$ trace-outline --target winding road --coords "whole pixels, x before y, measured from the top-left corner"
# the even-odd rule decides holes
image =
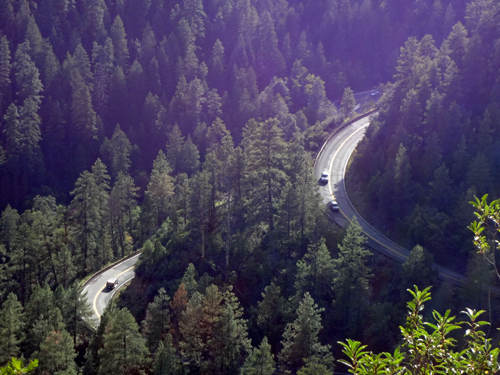
[[[320,184],[320,192],[325,204],[332,200],[336,200],[340,208],[338,212],[329,212],[330,218],[338,225],[345,229],[354,216],[361,226],[364,233],[368,238],[367,246],[403,264],[410,252],[384,236],[375,229],[355,210],[348,197],[345,187],[345,172],[350,158],[358,143],[362,139],[369,124],[369,115],[336,132],[324,145],[316,161],[315,168],[315,173],[319,181],[322,172],[327,171],[330,177],[328,184]],[[440,266],[434,265],[439,273],[439,278],[454,285],[461,286],[465,278],[464,276]]]
[[[113,296],[120,287],[135,276],[134,268],[140,254],[138,254],[121,262],[91,278],[85,287],[83,293],[87,292],[87,301],[92,308],[94,321],[99,321],[100,318],[105,308]],[[118,278],[119,282],[118,286],[112,290],[106,289],[106,281],[111,278]]]
[[[320,152],[315,165],[315,173],[319,180],[323,171],[327,171],[330,177],[328,183],[320,185],[320,192],[325,204],[334,199],[338,202],[340,208],[338,212],[329,212],[330,218],[340,227],[345,228],[349,225],[353,217],[356,217],[364,233],[368,238],[368,247],[401,263],[407,259],[409,251],[384,236],[371,226],[353,207],[348,197],[345,187],[345,171],[350,158],[358,143],[362,139],[369,124],[369,117],[368,115],[340,130],[328,139]],[[93,318],[99,320],[104,309],[111,299],[114,293],[127,281],[134,277],[134,268],[140,254],[136,255],[93,277],[84,288],[87,293],[87,301],[92,306],[94,314]],[[439,278],[454,285],[461,286],[465,278],[464,276],[437,265],[435,266],[439,273]],[[120,284],[116,289],[112,290],[105,289],[106,281],[113,277],[118,277]]]

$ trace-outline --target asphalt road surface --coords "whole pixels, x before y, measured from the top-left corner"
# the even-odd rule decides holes
[[[87,300],[93,311],[93,320],[98,322],[105,308],[110,301],[114,293],[126,282],[134,277],[134,268],[140,254],[137,255],[125,260],[99,275],[95,276],[89,284],[85,288],[83,293],[87,292]],[[106,281],[111,278],[118,278],[119,284],[112,290],[106,289]]]
[[[359,214],[352,205],[348,197],[345,187],[345,173],[348,162],[359,141],[362,139],[369,124],[369,117],[368,115],[336,133],[325,145],[321,154],[316,162],[315,173],[319,181],[321,175],[325,170],[329,175],[329,182],[325,184],[320,182],[320,192],[325,204],[332,200],[336,200],[340,208],[337,212],[329,211],[329,217],[342,228],[347,227],[355,215],[364,233],[368,238],[368,247],[389,257],[401,263],[405,261],[410,251],[395,243],[377,231],[365,220]],[[440,279],[447,281],[454,285],[462,286],[464,276],[436,265]]]

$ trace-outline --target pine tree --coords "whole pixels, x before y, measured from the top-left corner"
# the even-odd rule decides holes
[[[368,259],[371,255],[370,251],[366,249],[364,245],[368,239],[362,233],[361,227],[354,216],[342,242],[339,246],[339,257],[334,260],[335,274],[333,289],[335,295],[334,306],[337,317],[352,335],[359,334],[363,317],[363,308],[368,304],[369,292],[369,280],[371,277],[371,270],[367,264]]]
[[[98,374],[103,375],[107,374],[111,375],[130,374],[137,374],[143,371],[147,362],[148,349],[145,344],[145,341],[139,333],[139,328],[134,318],[126,308],[117,311],[109,323],[103,336],[104,346],[99,350],[100,366]]]
[[[72,91],[71,110],[71,121],[73,125],[80,133],[82,138],[86,140],[96,138],[97,132],[97,121],[96,114],[92,106],[90,90],[83,78],[78,71],[73,71],[71,75],[71,80],[70,82]]]
[[[168,162],[162,150],[160,150],[155,161],[146,193],[146,196],[152,206],[153,210],[152,214],[155,219],[155,223],[156,227],[160,227],[167,216],[167,211],[169,204],[174,192],[174,188],[171,177],[169,174],[171,170]]]
[[[99,192],[99,188],[94,174],[87,171],[83,171],[75,184],[75,188],[71,193],[74,197],[70,205],[70,210],[72,213],[71,218],[73,222],[71,229],[72,236],[79,255],[83,257],[85,268],[90,272],[98,267],[96,258],[94,260],[94,254],[98,252],[99,239],[101,232],[100,226],[104,213],[104,207],[100,206]]]
[[[193,176],[190,181],[191,193],[189,199],[190,214],[194,219],[192,223],[194,227],[193,229],[199,233],[200,233],[201,241],[200,247],[202,259],[205,259],[207,238],[207,229],[210,223],[211,195],[212,189],[210,182],[210,177],[208,173],[204,171],[202,171]]]
[[[146,343],[151,352],[155,352],[161,342],[166,339],[170,328],[170,298],[164,289],[162,287],[158,292],[153,301],[148,306],[146,317],[142,324],[144,328],[144,334],[146,338]]]
[[[241,370],[241,375],[272,375],[275,370],[275,365],[274,356],[271,352],[271,346],[272,345],[268,344],[267,337],[264,337],[259,347],[254,349],[247,358]]]
[[[186,291],[188,297],[193,295],[198,289],[198,282],[197,280],[199,277],[195,267],[192,263],[189,263],[187,268],[181,280],[181,285],[183,284]]]
[[[263,300],[258,303],[258,312],[257,323],[259,327],[269,338],[270,344],[275,354],[280,344],[281,337],[284,330],[289,312],[289,305],[286,300],[281,294],[281,288],[272,282],[264,288],[264,293],[261,293]]]
[[[200,164],[199,160],[200,156],[199,151],[195,144],[192,142],[191,135],[189,134],[181,150],[177,163],[177,173],[184,173],[191,175],[195,173],[199,168]]]
[[[276,119],[269,119],[259,125],[254,131],[249,130],[246,134],[243,143],[247,142],[248,146],[245,146],[245,150],[248,160],[248,177],[252,184],[252,190],[250,191],[251,203],[254,214],[260,219],[266,222],[271,232],[274,230],[276,208],[281,197],[281,192],[286,182],[287,178],[283,170],[284,169],[286,145],[282,138],[282,132]]]
[[[123,22],[120,16],[121,15],[117,15],[111,27],[110,32],[110,36],[113,43],[115,60],[117,65],[121,66],[123,68],[127,68],[129,63],[129,51],[127,45],[127,36],[125,31]]]
[[[331,357],[329,345],[325,346],[319,342],[318,335],[322,328],[321,319],[321,312],[325,310],[318,308],[311,296],[307,292],[300,303],[296,312],[297,317],[293,323],[287,324],[283,337],[283,348],[279,355],[280,362],[283,369],[294,372],[304,365],[305,360],[314,356],[327,358]]]
[[[344,93],[341,102],[341,111],[343,115],[344,119],[345,119],[349,118],[352,114],[356,106],[356,103],[353,92],[350,88],[351,87],[347,87],[344,91]]]
[[[72,338],[74,347],[76,347],[78,342],[78,337],[85,337],[89,332],[91,328],[89,323],[90,319],[93,315],[93,312],[87,300],[87,292],[83,292],[84,287],[76,281],[64,292],[64,304],[61,308],[66,325],[66,329]]]
[[[204,368],[213,369],[211,373],[218,374],[231,374],[240,369],[244,359],[249,352],[251,347],[250,341],[247,336],[247,321],[242,318],[243,311],[238,300],[232,291],[232,287],[223,293],[224,303],[224,308],[214,328],[214,332],[208,340],[209,361]]]
[[[8,108],[6,113],[4,117],[4,127],[2,132],[6,140],[6,151],[8,156],[19,154],[21,150],[21,132],[20,117],[17,106],[13,103],[11,103]]]
[[[132,250],[127,241],[127,237],[132,235],[135,229],[134,224],[134,212],[137,205],[136,197],[138,197],[137,193],[139,189],[135,184],[133,178],[120,172],[117,177],[115,184],[111,190],[109,203],[110,215],[110,228],[112,239],[112,245],[115,251],[120,253],[114,255],[124,257]]]
[[[256,45],[257,67],[257,73],[260,77],[259,81],[261,85],[266,85],[273,76],[281,76],[286,67],[286,64],[282,55],[278,48],[278,39],[275,30],[274,22],[269,12],[266,10],[260,14],[259,21],[257,26],[256,35],[257,47]]]
[[[29,341],[26,342],[26,346],[22,352],[29,357],[34,351],[38,349],[40,345],[47,337],[51,331],[59,332],[64,329],[65,325],[63,319],[60,309],[56,306],[53,293],[49,286],[45,283],[44,287],[37,286],[35,287],[25,308]],[[70,346],[73,347],[72,341]]]
[[[186,308],[188,301],[188,294],[185,288],[185,284],[181,282],[181,283],[173,298],[173,299],[170,303],[171,313],[172,311],[171,318],[172,326],[173,330],[173,334],[174,342],[178,345],[180,338],[179,325],[182,316]]]
[[[105,158],[106,161],[110,161],[106,164],[111,166],[111,176],[115,181],[119,173],[127,175],[130,167],[130,155],[132,147],[126,134],[121,129],[119,124],[117,124],[114,131],[111,139],[105,138],[105,139],[101,147],[101,152]]]
[[[41,373],[76,375],[77,373],[77,368],[75,360],[77,354],[75,351],[71,337],[67,331],[63,329],[60,331],[51,331],[40,345],[40,350],[34,355],[39,358],[39,366],[38,368]]]
[[[208,65],[210,74],[207,80],[209,81],[210,87],[216,87],[221,93],[224,86],[225,79],[226,61],[224,46],[221,41],[217,39],[212,48],[211,57]]]
[[[20,135],[19,144],[22,153],[27,155],[29,158],[33,157],[41,137],[40,125],[41,121],[38,111],[40,107],[43,89],[43,85],[39,77],[39,71],[30,57],[30,44],[27,40],[19,45],[16,51],[13,67],[16,76],[17,90],[16,97],[21,105],[19,108],[19,131]]]
[[[6,36],[4,34],[0,39],[0,118],[3,118],[8,105],[11,102],[12,92],[10,75],[11,73],[11,58],[9,46],[9,42]]]
[[[107,38],[104,44],[100,45],[96,42],[94,42],[92,53],[92,62],[94,74],[93,77],[93,89],[92,96],[94,108],[97,114],[103,119],[107,118],[108,113],[109,91],[111,77],[114,67],[114,47],[111,38]]]
[[[167,334],[165,340],[159,343],[158,347],[153,364],[152,375],[180,375],[184,373],[182,367],[182,365],[174,346],[173,345],[173,340],[171,334]]]
[[[326,246],[324,238],[317,243],[311,244],[308,248],[307,252],[302,259],[297,262],[297,272],[295,285],[296,295],[300,298],[307,290],[315,300],[322,301],[330,297],[331,286],[333,282],[335,274],[334,260],[332,258],[330,252]]]
[[[203,297],[200,293],[196,292],[189,300],[182,315],[179,325],[179,331],[181,336],[181,340],[179,344],[179,349],[182,357],[185,362],[187,367],[191,369],[199,369],[201,365],[202,356],[204,348],[204,333],[201,329],[205,330],[209,328],[201,325],[204,313],[202,303]]]
[[[0,341],[0,365],[3,366],[13,357],[18,357],[20,353],[20,348],[19,346],[23,339],[22,335],[24,323],[24,317],[23,308],[15,294],[10,293],[2,305],[0,312],[0,336],[3,338]]]
[[[177,164],[179,163],[179,159],[184,145],[184,139],[178,126],[175,124],[172,129],[169,135],[168,140],[166,147],[166,153],[167,159],[174,171],[177,169]]]

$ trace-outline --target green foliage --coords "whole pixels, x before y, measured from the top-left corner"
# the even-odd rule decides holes
[[[487,193],[480,199],[476,197],[474,201],[468,202],[477,209],[474,213],[478,220],[473,221],[468,228],[474,233],[474,244],[478,251],[491,266],[500,280],[500,271],[496,263],[497,256],[496,251],[500,250],[500,245],[496,239],[498,234],[500,231],[500,199],[491,201],[489,204],[487,201],[488,197]]]
[[[40,361],[38,370],[44,373],[72,375],[77,375],[77,367],[74,361],[76,354],[73,345],[73,341],[70,335],[65,329],[61,331],[51,331],[40,345],[39,351],[35,354]]]
[[[325,309],[320,309],[315,303],[310,294],[306,292],[296,312],[297,317],[293,323],[287,324],[282,341],[283,348],[279,355],[280,363],[283,370],[290,372],[296,371],[304,365],[306,359],[313,357],[323,357],[326,362],[331,362],[330,345],[323,345],[319,342],[318,335],[323,327],[321,321],[321,313]]]
[[[268,343],[267,338],[265,336],[258,348],[254,348],[247,358],[241,370],[241,375],[272,375],[275,370],[275,365],[274,356],[271,352],[271,347]]]
[[[146,315],[146,319],[143,321],[144,333],[147,345],[151,352],[155,351],[157,345],[165,339],[170,328],[170,298],[162,287],[158,292],[154,299],[154,301],[149,304]]]
[[[25,367],[21,359],[11,358],[10,362],[5,366],[0,368],[0,375],[18,375],[27,374],[35,371],[38,366],[38,359],[31,360],[29,364]]]
[[[24,315],[22,306],[14,294],[10,293],[5,301],[2,305],[0,312],[0,336],[3,338],[0,341],[0,364],[6,364],[12,357],[16,357],[20,354],[19,345],[22,341],[22,331],[24,323]]]
[[[456,322],[454,317],[450,316],[450,309],[442,315],[436,311],[432,313],[435,323],[427,322],[421,314],[424,308],[424,303],[430,300],[431,296],[428,288],[421,291],[416,286],[414,291],[409,290],[413,297],[412,301],[408,302],[408,314],[405,325],[400,327],[402,336],[402,347],[398,347],[392,354],[387,352],[375,354],[366,350],[367,346],[357,341],[349,340],[345,342],[339,342],[343,347],[343,351],[349,359],[339,361],[348,367],[351,374],[394,374],[398,373],[425,374],[437,373],[442,374],[455,373],[480,374],[495,373],[500,370],[498,359],[500,349],[493,347],[491,341],[482,329],[488,322],[480,321],[479,316],[485,311],[477,311],[469,309],[461,312],[467,316],[468,321],[462,322]],[[457,350],[457,342],[452,331],[466,328],[463,335],[464,345]]]
[[[100,375],[108,374],[139,373],[143,372],[148,360],[148,350],[145,344],[144,338],[140,335],[138,325],[133,317],[127,309],[121,309],[116,311],[107,326],[103,338],[103,346],[98,352],[100,361],[100,365],[98,373]]]
[[[156,352],[155,359],[153,365],[153,375],[179,375],[183,374],[181,362],[176,350],[173,344],[172,336],[168,333],[164,341],[160,341]]]

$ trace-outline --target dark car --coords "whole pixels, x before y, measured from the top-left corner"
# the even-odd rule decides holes
[[[333,212],[337,212],[339,211],[339,207],[338,203],[334,200],[333,200],[329,202],[329,206],[330,208]]]

